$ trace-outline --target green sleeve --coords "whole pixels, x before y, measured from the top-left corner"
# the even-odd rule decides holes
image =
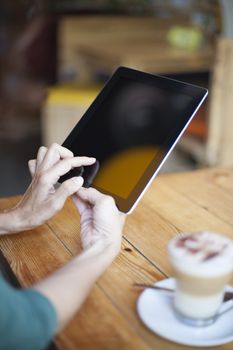
[[[57,316],[55,311],[48,299],[38,292],[31,289],[16,289],[12,287],[0,276],[0,350],[16,350],[20,349],[27,350],[37,350],[45,349],[54,336],[57,325]]]

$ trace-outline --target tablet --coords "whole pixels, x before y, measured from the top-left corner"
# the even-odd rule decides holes
[[[89,156],[98,159],[94,165],[72,170],[60,179],[63,181],[73,176],[81,175],[84,179],[84,187],[92,186],[100,191],[113,197],[120,211],[128,214],[133,210],[145,191],[156,175],[207,95],[207,89],[168,78],[149,74],[124,67],[119,67],[108,82],[63,143],[63,146],[71,150],[75,156]]]

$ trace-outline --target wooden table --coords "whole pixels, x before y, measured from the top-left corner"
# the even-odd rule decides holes
[[[175,350],[187,348],[163,339],[149,331],[140,321],[136,312],[136,302],[140,292],[132,287],[134,282],[151,283],[165,278],[171,274],[171,269],[168,262],[166,248],[169,239],[180,232],[203,230],[212,230],[221,232],[233,238],[233,169],[215,169],[187,173],[158,176],[132,215],[128,217],[125,228],[121,254],[94,287],[82,309],[65,330],[56,337],[55,341],[59,349],[67,350],[72,349],[118,349],[152,349]],[[64,209],[56,216],[46,224],[32,231],[16,235],[1,237],[0,242],[0,247],[20,282],[24,286],[28,286],[63,264],[73,256],[81,251],[79,235],[79,217],[72,203],[68,201]],[[9,207],[18,200],[14,198],[0,199],[0,209]],[[223,350],[229,350],[233,347],[232,343],[217,348]]]
[[[59,22],[58,35],[58,66],[59,76],[61,77],[72,73],[74,77],[77,75],[79,80],[93,80],[96,74],[101,72],[110,75],[119,66],[123,65],[137,69],[159,74],[169,74],[198,72],[209,71],[213,67],[215,51],[215,36],[204,33],[204,41],[203,45],[195,50],[189,50],[186,48],[177,48],[169,44],[167,37],[170,29],[176,26],[192,27],[194,25],[187,19],[176,17],[159,19],[154,16],[118,16],[85,16],[81,17],[73,16],[63,16]]]
[[[172,47],[165,41],[153,39],[146,37],[137,40],[137,46],[132,39],[122,41],[114,42],[114,46],[110,46],[106,43],[102,43],[102,45],[90,43],[87,42],[79,47],[77,51],[78,57],[82,56],[82,60],[86,62],[87,68],[93,74],[96,72],[104,72],[110,74],[118,67],[121,66],[131,67],[140,70],[160,74],[170,74],[204,72],[208,71],[213,67],[214,47],[209,45],[195,51],[193,50],[181,49]]]

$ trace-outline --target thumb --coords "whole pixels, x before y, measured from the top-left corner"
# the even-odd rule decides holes
[[[36,159],[32,159],[28,161],[28,166],[30,173],[32,177],[35,175],[36,167]]]
[[[82,214],[86,209],[90,207],[87,203],[80,198],[79,198],[77,194],[74,194],[72,197],[72,199],[74,203],[80,214],[81,216]]]
[[[80,188],[80,189],[77,194],[79,198],[83,200],[83,201],[91,204],[94,205],[100,200],[105,197],[107,196],[105,195],[104,195],[97,190],[89,187],[90,188]]]
[[[57,203],[56,203],[58,207],[62,207],[64,204],[67,198],[75,193],[80,189],[83,184],[84,181],[82,177],[74,177],[72,178],[67,180],[63,182],[60,186],[56,191],[54,195],[54,201],[55,199]]]

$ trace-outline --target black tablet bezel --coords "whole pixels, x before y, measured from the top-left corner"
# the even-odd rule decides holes
[[[107,83],[80,120],[65,140],[63,146],[71,150],[72,152],[72,145],[78,137],[87,123],[92,117],[101,104],[104,102],[110,92],[114,88],[116,81],[121,78],[131,79],[146,84],[156,85],[164,89],[169,90],[175,93],[183,93],[193,98],[193,103],[184,112],[187,116],[184,123],[182,121],[182,127],[178,126],[175,134],[169,135],[165,142],[171,145],[167,148],[166,155],[159,155],[161,159],[158,166],[158,154],[156,156],[156,163],[152,161],[137,184],[127,199],[119,197],[116,194],[108,192],[104,189],[93,186],[99,190],[114,197],[117,205],[120,211],[127,213],[131,212],[159,170],[166,159],[198,109],[208,93],[207,89],[175,80],[166,77],[150,74],[124,67],[119,67]]]

